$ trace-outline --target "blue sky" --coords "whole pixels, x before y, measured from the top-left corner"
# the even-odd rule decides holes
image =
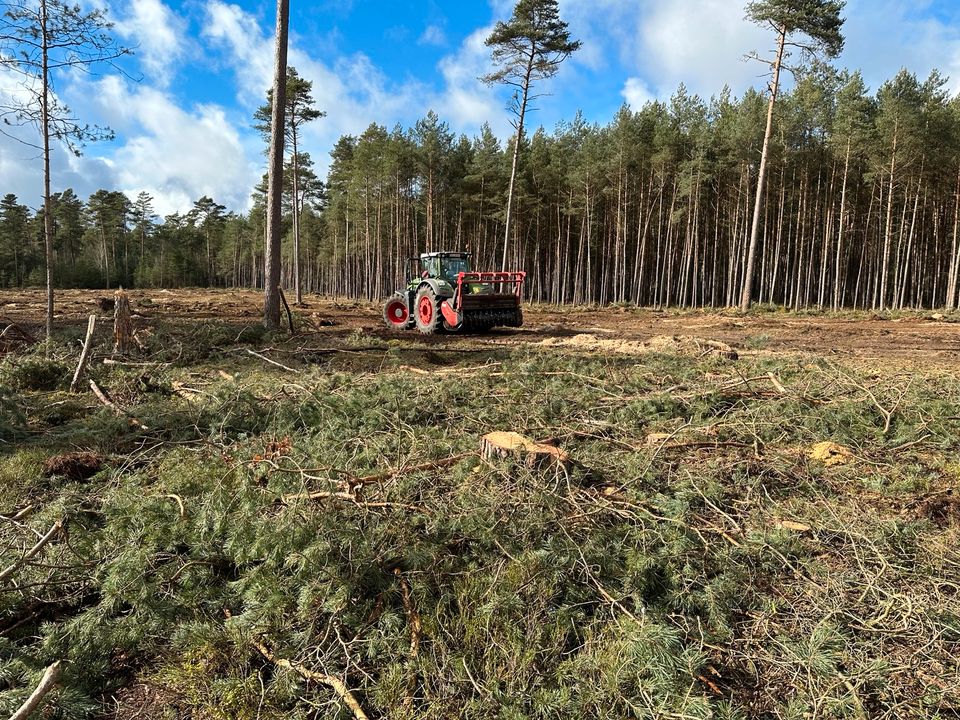
[[[121,189],[134,197],[142,189],[154,195],[159,213],[185,210],[204,193],[238,211],[247,208],[250,189],[263,171],[262,142],[250,127],[252,111],[263,102],[272,67],[273,4],[225,0],[87,0],[108,8],[118,36],[137,51],[125,67],[139,82],[119,73],[58,78],[57,91],[82,119],[112,126],[118,135],[113,142],[88,146],[82,159],[56,153],[54,190],[73,187],[82,198],[101,187]],[[291,0],[291,63],[314,84],[314,95],[328,115],[310,126],[303,143],[324,172],[330,148],[341,134],[358,134],[371,123],[410,125],[432,108],[456,131],[472,134],[487,121],[502,138],[510,132],[503,90],[483,86],[476,78],[489,69],[489,51],[482,42],[497,19],[509,17],[512,0]],[[749,50],[768,50],[769,34],[744,20],[741,0],[560,0],[561,14],[584,46],[545,88],[551,95],[539,100],[531,122],[551,128],[582,110],[588,121],[607,122],[624,101],[638,107],[651,98],[668,98],[681,81],[692,91],[708,97],[727,83],[736,93],[764,83],[758,67],[741,59]],[[847,48],[837,63],[862,70],[872,89],[903,66],[924,77],[934,66],[951,76],[951,90],[960,90],[960,0],[849,0],[846,11]],[[0,192],[13,192],[34,208],[40,200],[40,167],[34,152],[0,137]],[[17,93],[11,77],[0,72],[0,93]]]

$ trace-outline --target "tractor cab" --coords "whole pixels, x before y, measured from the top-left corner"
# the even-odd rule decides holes
[[[470,253],[436,252],[420,254],[419,259],[413,258],[409,261],[411,265],[418,266],[418,272],[413,272],[410,281],[411,285],[419,285],[422,280],[431,279],[440,280],[452,286],[456,284],[459,273],[470,273]]]

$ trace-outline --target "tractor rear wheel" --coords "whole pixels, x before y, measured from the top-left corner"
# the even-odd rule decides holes
[[[399,331],[409,329],[413,327],[414,321],[409,311],[405,298],[399,295],[394,295],[385,302],[382,314],[384,322],[388,328]]]
[[[424,285],[417,293],[414,308],[415,323],[420,333],[429,335],[436,333],[440,327],[441,314],[439,308],[439,304],[436,295],[431,287]]]

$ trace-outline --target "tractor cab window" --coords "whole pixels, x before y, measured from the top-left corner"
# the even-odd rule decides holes
[[[469,272],[469,263],[467,258],[448,257],[443,259],[442,264],[442,275],[448,282],[455,283],[459,273],[464,272]]]
[[[427,258],[421,261],[421,267],[425,277],[430,277],[432,278],[439,277],[440,262],[439,258],[434,257],[432,258]]]

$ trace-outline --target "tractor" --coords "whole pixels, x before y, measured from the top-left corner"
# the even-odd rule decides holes
[[[429,335],[440,332],[486,331],[495,326],[518,327],[522,325],[521,295],[525,272],[473,272],[470,267],[470,252],[432,252],[409,259],[406,264],[409,281],[406,287],[393,294],[385,303],[383,309],[384,322],[390,329],[399,330],[418,329],[421,333]]]

